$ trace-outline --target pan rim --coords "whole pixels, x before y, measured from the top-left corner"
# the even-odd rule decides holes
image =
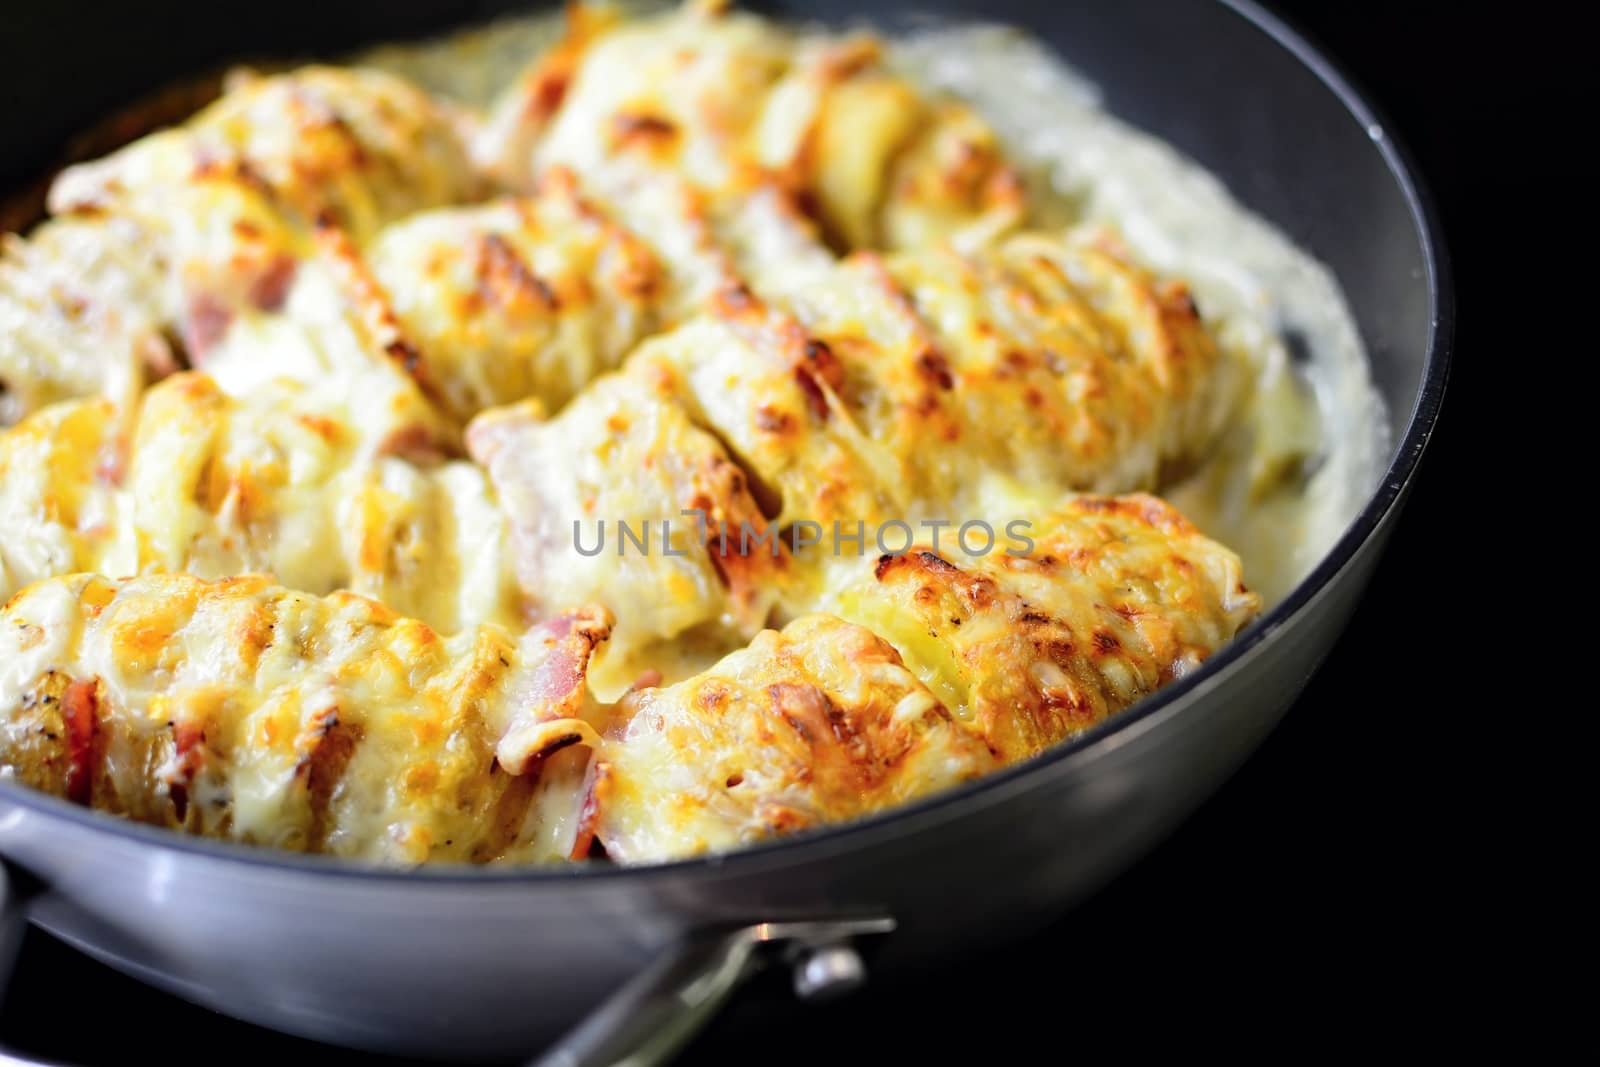
[[[1383,114],[1355,85],[1343,68],[1282,19],[1253,0],[1217,0],[1307,67],[1365,129],[1382,131],[1371,140],[1402,195],[1419,238],[1432,314],[1419,391],[1380,483],[1331,548],[1286,597],[1195,671],[1072,739],[1038,755],[956,787],[847,823],[832,825],[722,853],[636,866],[584,864],[537,866],[426,865],[412,868],[384,868],[333,857],[296,853],[188,835],[91,810],[1,779],[0,800],[99,834],[264,873],[307,874],[423,890],[453,885],[537,887],[625,881],[637,885],[653,879],[754,873],[770,867],[809,864],[838,853],[864,850],[885,838],[898,838],[959,818],[1004,797],[1080,769],[1140,731],[1180,714],[1198,693],[1224,683],[1231,671],[1309,607],[1391,519],[1415,476],[1438,419],[1449,374],[1454,337],[1455,300],[1448,254],[1435,203],[1404,144],[1396,137]]]

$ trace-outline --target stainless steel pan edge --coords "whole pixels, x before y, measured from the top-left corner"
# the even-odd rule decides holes
[[[1427,333],[1384,341],[1384,320],[1362,321],[1376,360],[1400,360],[1379,383],[1409,378],[1404,436],[1382,485],[1327,560],[1288,601],[1200,672],[1078,742],[977,785],[868,822],[727,857],[647,869],[555,872],[443,871],[396,875],[182,839],[100,817],[0,783],[0,853],[43,887],[28,903],[32,918],[96,957],[179,994],[248,1020],[323,1040],[393,1052],[472,1058],[524,1054],[548,1040],[659,953],[694,931],[753,922],[859,914],[890,915],[899,926],[873,961],[876,968],[904,967],[972,940],[992,941],[1048,918],[1113,875],[1209,793],[1270,729],[1331,646],[1371,572],[1433,426],[1445,382],[1452,323],[1448,276],[1435,221],[1392,137],[1372,145],[1398,188],[1426,275]],[[1310,69],[1364,130],[1380,124],[1372,112],[1317,53],[1256,7],[1233,2],[1229,6]],[[991,16],[1026,23],[1025,11],[1001,3]],[[1132,4],[1147,15],[1171,4]]]

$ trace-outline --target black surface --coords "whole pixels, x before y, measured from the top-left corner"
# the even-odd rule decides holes
[[[1043,1025],[1062,1059],[1082,1042],[1114,1042],[1122,1055],[1176,1043],[1200,1052],[1262,1047],[1286,1025],[1319,1050],[1415,1039],[1437,994],[1467,965],[1478,941],[1452,926],[1463,884],[1449,877],[1458,826],[1477,819],[1489,800],[1459,791],[1452,773],[1470,722],[1465,712],[1497,684],[1472,668],[1491,653],[1473,625],[1482,607],[1468,600],[1459,547],[1464,521],[1484,490],[1480,454],[1513,428],[1489,422],[1479,367],[1528,343],[1514,323],[1493,320],[1509,299],[1486,275],[1490,262],[1521,244],[1521,217],[1506,209],[1514,189],[1532,177],[1555,196],[1593,185],[1594,164],[1546,149],[1557,119],[1537,107],[1583,88],[1584,67],[1562,62],[1563,35],[1556,31],[1537,64],[1517,55],[1513,22],[1550,24],[1526,5],[1515,20],[1441,3],[1392,4],[1361,0],[1342,4],[1282,3],[1275,6],[1332,51],[1379,103],[1413,150],[1442,207],[1462,297],[1455,368],[1441,423],[1409,505],[1366,600],[1316,681],[1255,757],[1165,845],[1093,900],[1029,943],[961,961],[910,981],[875,986],[840,1004],[796,1011],[771,983],[745,994],[685,1059],[691,1063],[852,1062],[869,1054],[940,1062],[968,1050],[1000,1063],[1033,1049]],[[265,1033],[178,1003],[79,958],[35,931],[25,946],[17,981],[0,1011],[0,1032],[12,1045],[82,1064],[124,1062],[141,1050],[181,1056],[235,1048],[300,1064],[382,1062]],[[113,1025],[123,1015],[141,1020],[136,1029]]]

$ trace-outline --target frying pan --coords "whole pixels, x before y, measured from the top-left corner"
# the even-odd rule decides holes
[[[0,781],[0,949],[30,920],[94,957],[156,986],[246,1020],[313,1039],[383,1052],[452,1058],[544,1057],[552,1065],[655,1061],[666,1055],[755,967],[792,966],[800,995],[846,991],[866,970],[887,976],[964,945],[1016,936],[1051,919],[1133,861],[1222,782],[1289,707],[1344,625],[1395,522],[1442,401],[1452,330],[1451,290],[1437,222],[1403,153],[1370,105],[1303,39],[1248,0],[1155,0],[1083,6],[987,0],[977,15],[1030,28],[1102,87],[1112,112],[1163,137],[1221,177],[1237,196],[1334,269],[1366,341],[1396,446],[1381,483],[1330,553],[1288,597],[1199,670],[1073,741],[991,777],[888,814],[727,855],[641,868],[455,869],[385,872],[195,839],[123,822]],[[328,53],[373,41],[435,32],[525,5],[487,0],[276,0],[268,5],[216,5],[168,0],[97,10],[61,0],[7,15],[10,59],[0,70],[8,152],[0,178],[15,183],[47,166],[74,130],[157,84],[235,56]],[[911,12],[971,16],[978,5],[920,0],[872,5],[869,16],[889,28]],[[854,0],[810,0],[755,8],[836,22],[864,15]]]

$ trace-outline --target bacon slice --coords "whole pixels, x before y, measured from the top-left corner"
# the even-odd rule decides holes
[[[495,748],[499,765],[513,775],[524,773],[534,761],[569,745],[584,743],[596,747],[599,739],[592,727],[582,718],[588,698],[586,674],[594,650],[609,637],[612,627],[611,615],[603,609],[587,608],[550,619],[531,628],[519,643],[523,674],[513,687],[511,699],[517,709]]]

